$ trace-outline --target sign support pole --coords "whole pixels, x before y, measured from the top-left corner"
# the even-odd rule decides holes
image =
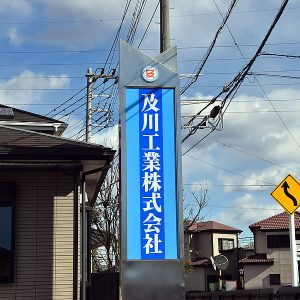
[[[291,265],[292,285],[293,287],[297,287],[299,286],[299,282],[298,278],[299,278],[298,272],[297,253],[296,245],[295,230],[295,224],[294,213],[290,215],[289,216],[289,231],[290,241],[291,261]]]

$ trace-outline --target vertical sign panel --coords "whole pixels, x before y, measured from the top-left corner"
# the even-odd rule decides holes
[[[178,259],[177,222],[176,167],[175,118],[175,103],[174,89],[160,88],[126,88],[126,140],[127,180],[127,260],[155,260]]]

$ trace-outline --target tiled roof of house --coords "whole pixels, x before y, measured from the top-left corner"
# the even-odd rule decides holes
[[[196,267],[200,266],[203,267],[211,266],[212,265],[211,261],[207,258],[200,258],[195,261],[192,261],[190,264],[191,266]]]
[[[276,215],[265,219],[250,225],[249,227],[251,230],[256,229],[258,229],[262,231],[283,230],[288,230],[289,228],[289,220],[288,215],[285,211],[281,213]],[[300,230],[300,213],[296,212],[295,213],[295,227]]]
[[[185,229],[189,232],[211,231],[218,232],[223,232],[238,233],[242,232],[242,230],[229,226],[225,225],[215,221],[197,222],[193,223],[193,225],[191,221],[186,221],[185,224]]]
[[[267,255],[264,253],[260,254],[255,254],[253,255],[240,260],[239,259],[239,263],[242,265],[251,264],[272,264],[274,263],[274,259],[272,258],[267,258]]]

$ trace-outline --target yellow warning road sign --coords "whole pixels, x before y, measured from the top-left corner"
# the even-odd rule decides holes
[[[295,178],[294,178],[290,175],[289,175],[272,191],[271,195],[289,214],[293,214],[298,208],[300,205],[300,185]]]

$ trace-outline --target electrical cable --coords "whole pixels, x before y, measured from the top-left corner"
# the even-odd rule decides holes
[[[139,49],[145,37],[146,33],[147,33],[150,26],[155,15],[160,3],[160,2],[159,0],[154,11],[147,26],[145,31],[143,35],[137,48]]]
[[[267,94],[263,88],[261,83],[255,77],[255,79],[263,93],[265,97],[266,98],[283,125],[286,129],[293,140],[298,147],[300,148],[300,146],[288,127],[279,114],[279,113],[276,109],[273,104],[270,100]],[[244,59],[246,62],[246,60],[234,37],[229,27],[226,25],[227,28],[230,34],[233,39],[235,44],[237,47],[239,51],[239,52]],[[213,1],[219,12],[222,18],[223,18],[222,14],[219,9],[218,5],[216,4],[215,0],[213,0]],[[259,51],[258,55],[260,55],[266,52],[263,52]],[[287,3],[282,2],[282,7],[285,3],[286,6],[288,1],[285,2]],[[283,13],[284,8],[284,6],[282,11]],[[274,27],[276,25],[275,23]],[[279,17],[278,20],[280,17],[279,15]],[[250,73],[249,71],[248,74]]]
[[[276,185],[262,180],[245,175],[219,166],[213,164],[202,160],[193,156],[189,155],[186,155],[189,157],[195,160],[213,167],[232,174],[237,175],[244,178],[252,180],[263,183],[264,184],[272,186],[276,186]]]
[[[212,51],[221,32],[229,18],[238,0],[232,0],[228,10],[225,18],[224,18],[222,23],[216,33],[213,40],[208,49],[206,53],[202,59],[202,63],[201,61],[198,66],[197,66],[192,74],[194,74],[194,72],[196,72],[194,77],[188,81],[182,89],[180,93],[181,95],[184,94],[191,85],[198,80],[199,77],[201,72],[205,65]]]
[[[259,55],[265,56],[269,56],[282,57],[294,59],[299,59],[300,57],[300,55],[293,55],[283,54],[271,53],[263,52]]]
[[[300,170],[297,170],[280,164],[261,157],[241,149],[234,146],[229,145],[228,143],[222,142],[210,137],[208,137],[208,139],[225,147],[236,151],[248,156],[255,158],[255,159],[263,161],[272,165],[274,165],[296,173],[300,173]]]
[[[240,86],[244,80],[252,66],[264,47],[272,32],[280,18],[285,8],[289,1],[290,0],[283,0],[281,6],[278,11],[271,25],[262,41],[251,60],[244,67],[235,77],[230,83],[223,87],[223,89],[217,96],[213,98],[209,104],[210,105],[216,101],[216,99],[220,97],[223,93],[227,92],[227,94],[222,102],[222,110],[227,100],[233,93],[234,96],[237,92]],[[200,123],[194,126],[192,131],[185,136],[182,141],[183,143],[190,136],[195,133],[197,129],[201,127],[202,123]],[[202,141],[207,136],[212,133],[214,129],[210,132],[199,141],[186,151],[183,155],[192,149]],[[203,110],[200,110],[187,124],[189,125]],[[222,116],[228,107],[228,104],[226,108],[222,113]],[[291,133],[287,127],[286,128],[292,137],[293,137]],[[232,96],[229,104],[233,98]],[[296,143],[297,144],[296,140],[293,138]],[[278,115],[281,120],[280,116]],[[275,107],[274,110],[275,112]]]
[[[84,90],[88,87],[86,86],[84,87],[75,94],[66,100],[61,104],[55,108],[50,111],[50,112],[43,116],[49,116],[52,112],[56,112],[57,108],[58,109],[73,99],[78,95]],[[81,97],[80,100],[82,99]]]

